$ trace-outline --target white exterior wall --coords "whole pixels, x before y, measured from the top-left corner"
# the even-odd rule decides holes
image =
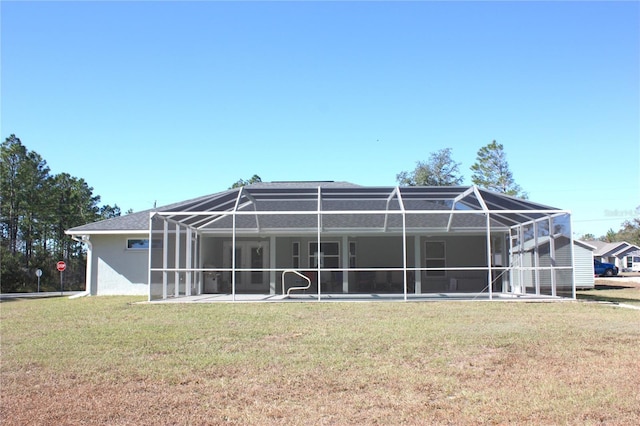
[[[635,252],[634,254],[630,254],[622,258],[622,264],[623,268],[619,270],[622,271],[640,272],[640,252]],[[630,258],[631,267],[627,266]]]
[[[93,251],[91,286],[89,290],[92,295],[148,295],[148,250],[127,250],[127,239],[147,239],[149,235],[92,235],[91,240]]]

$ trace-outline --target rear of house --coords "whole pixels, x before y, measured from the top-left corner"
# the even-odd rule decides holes
[[[144,294],[155,300],[202,294],[287,294],[293,286],[292,294],[366,294],[392,295],[455,293],[472,293],[574,297],[574,253],[569,212],[473,187],[365,187],[343,182],[278,182],[255,184],[159,208],[71,229],[68,233],[88,245],[87,291],[91,294]]]

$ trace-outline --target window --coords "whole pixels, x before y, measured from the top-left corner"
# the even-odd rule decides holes
[[[442,241],[427,241],[425,253],[426,253],[426,260],[425,264],[426,268],[442,268],[446,267],[446,254],[445,243]],[[446,272],[443,270],[426,270],[426,276],[430,276],[434,277],[439,276],[445,276]]]
[[[127,250],[147,250],[149,247],[149,239],[127,239],[127,244],[126,246]],[[159,239],[154,239],[152,243],[152,248],[155,249],[162,248],[162,241]]]
[[[147,250],[149,247],[149,240],[147,239],[127,239],[127,249],[132,250]]]
[[[293,242],[292,245],[292,267],[297,270],[300,266],[300,243],[298,242]]]
[[[339,268],[339,263],[340,255],[338,242],[325,242],[320,244],[320,267],[325,268]],[[318,267],[318,246],[317,242],[311,242],[309,245],[309,267]]]
[[[634,267],[633,266],[633,257],[631,256],[627,256],[627,266],[625,267],[630,268]]]

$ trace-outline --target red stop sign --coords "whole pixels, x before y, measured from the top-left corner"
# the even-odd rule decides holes
[[[59,261],[56,266],[57,270],[61,272],[62,272],[66,269],[66,265],[64,261]]]

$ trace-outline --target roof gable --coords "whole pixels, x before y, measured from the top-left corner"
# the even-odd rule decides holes
[[[616,252],[623,248],[628,246],[628,243],[622,242],[613,242],[593,241],[588,242],[596,247],[594,254],[596,256],[608,256],[612,255]]]

